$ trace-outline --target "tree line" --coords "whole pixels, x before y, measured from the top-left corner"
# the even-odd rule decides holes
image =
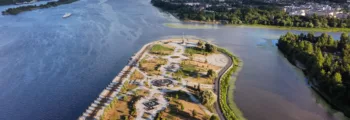
[[[29,11],[37,9],[41,9],[46,8],[54,7],[64,4],[68,4],[79,0],[59,0],[57,1],[49,2],[45,4],[37,5],[33,5],[21,6],[14,8],[9,8],[4,11],[2,11],[2,14],[5,15],[16,15],[22,12]]]
[[[166,2],[162,0],[152,0],[151,2],[153,5],[171,13],[183,20],[213,21],[214,20],[223,22],[229,24],[255,24],[268,25],[279,26],[296,27],[319,28],[350,28],[350,19],[343,19],[324,16],[319,16],[315,14],[310,16],[292,16],[280,9],[280,7],[274,6],[269,6],[247,7],[237,7],[233,9],[228,9],[228,7],[218,6],[213,5],[212,7],[206,8],[207,9],[202,11],[200,7],[189,6],[182,3],[175,4],[170,2]]]
[[[297,35],[289,32],[288,33],[280,37],[277,45],[279,49],[286,57],[291,63],[296,64],[299,62],[305,66],[304,72],[308,78],[310,82],[314,84],[317,88],[331,98],[331,101],[341,105],[348,110],[350,103],[350,91],[349,87],[350,71],[350,41],[349,37],[347,33],[342,33],[340,39],[341,40],[334,40],[332,36],[331,36],[326,33],[321,34],[320,36],[316,36],[312,33],[304,34]]]
[[[0,5],[7,5],[19,3],[28,2],[33,1],[31,0],[0,0]]]

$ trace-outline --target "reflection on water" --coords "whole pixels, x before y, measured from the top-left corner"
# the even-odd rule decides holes
[[[165,23],[164,25],[171,28],[175,28],[186,29],[218,29],[219,25],[213,24],[207,24],[191,23]]]

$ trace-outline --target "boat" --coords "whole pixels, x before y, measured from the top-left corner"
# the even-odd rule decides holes
[[[72,15],[71,13],[65,13],[62,17],[62,18],[66,18]]]

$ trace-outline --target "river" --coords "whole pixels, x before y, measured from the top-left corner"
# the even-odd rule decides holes
[[[244,61],[244,65],[236,83],[235,101],[246,117],[253,120],[313,120],[318,119],[337,120],[343,118],[342,114],[333,110],[308,88],[302,74],[284,59],[273,44],[279,36],[287,31],[279,30],[243,27],[212,26],[207,29],[177,29],[164,26],[164,23],[178,23],[179,21],[173,17],[160,11],[151,5],[149,0],[81,0],[72,4],[22,13],[16,16],[0,16],[0,103],[0,120],[22,120],[26,119],[41,120],[68,120],[77,119],[126,64],[129,58],[145,44],[152,41],[175,35],[184,34],[204,38],[228,49],[239,56]],[[66,19],[61,19],[65,12],[72,12],[72,16]],[[329,33],[339,40],[340,33]],[[1,11],[11,6],[0,6]],[[291,31],[297,33],[301,31]]]

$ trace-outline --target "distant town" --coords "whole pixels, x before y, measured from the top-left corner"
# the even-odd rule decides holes
[[[350,15],[349,14],[348,10],[350,9],[350,1],[342,3],[328,2],[323,1],[322,3],[316,2],[295,1],[285,0],[270,0],[254,1],[250,0],[250,2],[238,0],[234,1],[228,1],[222,0],[205,2],[196,0],[186,1],[167,0],[163,0],[161,1],[172,3],[170,4],[179,5],[185,5],[190,7],[194,10],[196,11],[200,11],[211,12],[212,8],[215,7],[219,7],[226,10],[231,11],[229,10],[235,9],[239,6],[253,7],[257,7],[257,6],[270,4],[278,6],[285,12],[286,12],[290,15],[306,16],[310,16],[315,14],[319,16],[327,16],[337,18],[346,18]]]
[[[327,5],[325,4],[313,3],[310,2],[303,5],[296,5],[284,6],[283,10],[289,14],[290,15],[309,16],[315,14],[319,16],[327,16],[337,18],[348,18],[349,14],[346,9],[345,11],[340,5]]]

